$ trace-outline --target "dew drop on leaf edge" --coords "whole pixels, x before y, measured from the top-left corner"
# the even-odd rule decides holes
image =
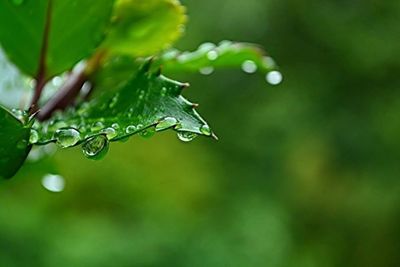
[[[177,133],[177,137],[180,138],[178,139],[184,142],[189,142],[193,140],[197,137],[197,134],[196,133],[181,131]]]
[[[82,146],[82,151],[83,153],[87,158],[95,160],[99,160],[103,158],[107,154],[109,147],[109,142],[106,136],[102,135],[98,135],[87,140]]]
[[[31,129],[30,134],[29,141],[32,145],[33,144],[37,143],[39,139],[39,135],[37,131],[35,129]]]
[[[77,144],[80,140],[80,132],[77,130],[73,128],[66,128],[64,129],[60,129],[55,132],[54,137],[56,140],[57,145],[63,148],[71,147]]]
[[[173,117],[166,117],[158,123],[155,130],[158,131],[160,131],[165,130],[174,126],[178,124],[178,120]]]

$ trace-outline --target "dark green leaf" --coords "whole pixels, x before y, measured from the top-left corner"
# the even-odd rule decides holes
[[[9,57],[22,71],[32,76],[37,76],[39,69],[39,63],[42,56],[46,59],[44,61],[47,70],[45,74],[47,78],[51,77],[71,68],[77,62],[90,55],[102,40],[104,30],[109,21],[114,0],[99,0],[95,1],[89,0],[25,0],[21,1],[3,0],[0,3],[0,42]],[[46,24],[48,28],[48,34],[46,34]]]
[[[42,124],[35,123],[34,127],[39,133],[39,139],[37,144],[45,144],[51,142],[57,142],[64,147],[68,147],[80,144],[95,136],[106,135],[110,141],[117,141],[138,133],[148,137],[154,129],[160,131],[172,128],[184,135],[191,137],[198,134],[208,136],[213,135],[207,124],[194,109],[195,105],[191,103],[181,96],[182,89],[186,88],[188,85],[171,80],[157,73],[152,73],[148,71],[150,67],[148,62],[132,79],[117,91],[104,91],[102,95],[74,110],[57,115],[51,120]]]
[[[13,115],[0,105],[0,177],[9,178],[13,176],[19,169],[25,160],[31,148],[29,144],[30,131],[30,127],[27,125],[25,125]]]

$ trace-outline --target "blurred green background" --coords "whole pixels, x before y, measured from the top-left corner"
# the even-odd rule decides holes
[[[334,1],[262,0],[185,0],[190,17],[186,35],[177,47],[192,50],[205,41],[218,42],[223,39],[261,43],[278,62],[284,75],[284,82],[276,87],[268,85],[262,76],[245,74],[239,70],[214,72],[211,76],[191,75],[174,76],[193,85],[184,96],[201,104],[199,110],[220,137],[219,142],[200,137],[190,144],[182,144],[172,132],[159,134],[148,140],[135,137],[124,143],[113,144],[107,157],[99,162],[87,161],[78,149],[58,151],[54,158],[27,164],[16,178],[0,183],[0,266],[83,266],[87,267],[118,266],[202,266],[214,267],[229,266],[291,266],[295,267],[332,266],[400,266],[400,0],[338,0]],[[66,189],[61,193],[50,193],[41,186],[41,178],[48,173],[60,174],[66,179]]]

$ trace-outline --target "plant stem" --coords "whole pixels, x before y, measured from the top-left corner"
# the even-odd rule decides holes
[[[49,0],[47,9],[45,26],[44,30],[41,50],[40,55],[38,73],[36,76],[36,84],[33,97],[31,103],[30,113],[33,114],[38,110],[38,103],[40,99],[43,89],[45,86],[47,81],[46,77],[47,73],[46,72],[46,61],[48,46],[48,41],[50,28],[52,8],[52,0]]]
[[[86,65],[79,69],[72,72],[71,73],[67,80],[63,85],[57,92],[42,108],[38,114],[37,118],[42,121],[50,118],[53,113],[57,110],[63,110],[72,104],[73,104],[80,92],[83,86],[88,79],[88,77],[92,74],[97,70],[104,55],[104,52],[99,51],[88,61]],[[88,97],[90,92],[85,96]]]

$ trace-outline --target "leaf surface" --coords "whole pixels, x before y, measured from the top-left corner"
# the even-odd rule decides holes
[[[8,0],[1,0],[0,5],[0,43],[6,52],[10,60],[18,66],[25,73],[35,77],[39,73],[41,58],[46,68],[45,77],[49,78],[68,70],[81,60],[90,55],[102,40],[105,29],[109,22],[114,0],[108,0],[25,0],[16,1]]]
[[[67,145],[73,146],[83,143],[89,139],[101,135],[106,135],[111,142],[125,139],[130,136],[138,133],[147,136],[156,130],[160,131],[172,128],[182,135],[191,136],[199,135],[212,136],[213,134],[207,124],[194,109],[196,105],[185,99],[180,92],[189,85],[169,79],[158,73],[149,73],[150,66],[148,62],[130,80],[118,90],[104,91],[103,94],[82,105],[75,110],[68,111],[63,114],[55,115],[53,119],[41,124],[37,123],[33,126],[39,133],[39,138],[37,144],[45,144],[51,142],[60,142],[59,133],[72,130],[77,135],[75,141]]]
[[[9,178],[13,176],[19,169],[25,160],[30,150],[31,146],[29,145],[30,129],[29,125],[25,125],[12,114],[0,105],[0,177]]]
[[[167,48],[180,37],[187,19],[185,14],[186,10],[177,0],[117,0],[113,15],[112,24],[109,32],[103,46],[107,51],[113,55],[129,55],[133,57],[140,57],[153,55]]]
[[[208,70],[211,72],[215,69],[228,68],[240,68],[249,73],[259,72],[264,73],[277,69],[277,66],[272,58],[266,55],[266,52],[256,45],[247,43],[240,43],[228,41],[223,41],[218,45],[211,43],[205,43],[199,46],[198,50],[191,52],[184,52],[174,49],[168,51],[161,55],[158,64],[162,66],[164,71],[168,73],[175,72],[200,72]]]

